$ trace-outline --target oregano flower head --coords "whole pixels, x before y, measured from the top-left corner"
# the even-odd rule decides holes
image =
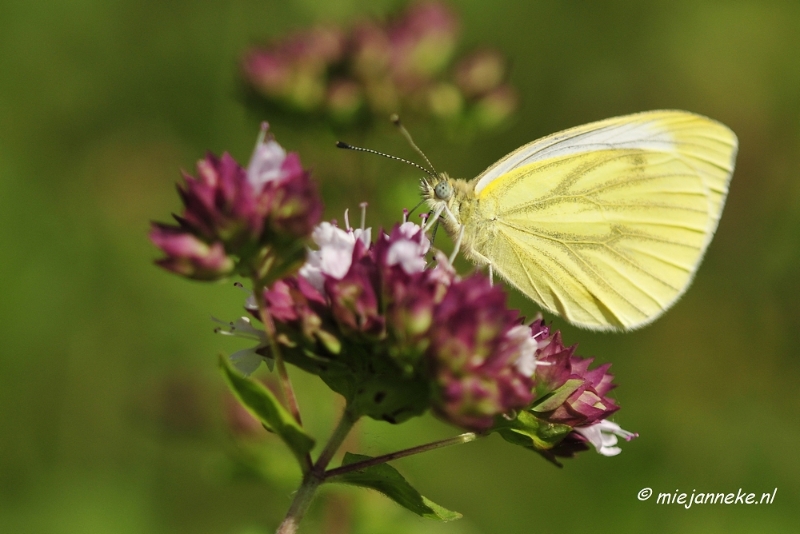
[[[308,173],[303,169],[297,154],[286,152],[268,133],[268,127],[265,122],[248,167],[244,169],[226,152],[220,158],[210,153],[197,163],[196,177],[184,173],[184,184],[177,187],[185,209],[180,216],[174,215],[177,225],[154,223],[149,238],[167,255],[157,264],[184,277],[202,280],[217,280],[236,274],[266,280],[274,280],[298,267],[305,258],[305,244],[313,228],[321,217],[322,205]]]

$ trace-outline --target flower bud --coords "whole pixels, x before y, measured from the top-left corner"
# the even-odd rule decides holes
[[[449,62],[455,49],[458,32],[458,25],[456,17],[442,2],[426,2],[416,4],[410,7],[407,12],[390,27],[389,34],[392,51],[392,67],[396,77],[407,82],[417,78],[427,79],[442,71]]]
[[[600,454],[609,456],[620,453],[620,449],[616,446],[618,436],[630,440],[637,436],[605,419],[619,409],[615,401],[606,395],[614,387],[612,375],[607,372],[610,364],[602,365],[594,369],[589,369],[593,359],[579,357],[574,354],[576,346],[564,347],[560,332],[552,333],[542,320],[538,319],[531,324],[532,339],[536,339],[534,401],[513,420],[496,419],[492,430],[498,432],[506,440],[532,449],[560,467],[558,459],[572,457],[575,453],[588,449],[587,443],[593,444]]]
[[[493,50],[480,50],[460,60],[455,70],[455,82],[468,98],[484,95],[501,84],[505,77],[506,73],[504,57],[498,52]]]
[[[154,223],[149,237],[152,242],[166,253],[168,256],[156,262],[160,266],[179,275],[196,280],[218,280],[229,276],[233,271],[235,265],[233,260],[225,254],[225,250],[221,243],[215,242],[210,245],[179,228]]]
[[[314,185],[302,167],[297,154],[289,154],[271,138],[266,138],[267,128],[265,123],[248,168],[244,169],[227,153],[219,157],[209,154],[197,164],[197,177],[184,174],[185,184],[177,188],[184,204],[184,214],[175,217],[179,226],[154,224],[150,239],[168,256],[157,262],[162,266],[186,277],[205,280],[221,279],[235,272],[264,281],[274,280],[300,265],[305,255],[304,244],[321,215],[322,207]]]

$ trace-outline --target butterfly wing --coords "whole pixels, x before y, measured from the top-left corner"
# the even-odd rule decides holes
[[[576,325],[598,330],[632,329],[650,322],[672,305],[687,288],[717,227],[733,168],[737,142],[729,128],[704,117],[680,111],[657,111],[609,119],[554,134],[524,146],[499,161],[474,180],[478,214],[468,225],[472,251],[488,260],[496,272],[549,311],[558,313]]]

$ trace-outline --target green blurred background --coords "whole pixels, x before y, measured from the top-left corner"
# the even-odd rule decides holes
[[[243,346],[212,333],[211,314],[230,320],[241,314],[242,294],[227,284],[207,285],[185,282],[152,266],[156,251],[146,238],[148,223],[180,208],[173,184],[208,149],[247,161],[261,119],[244,109],[238,89],[236,59],[246,45],[321,21],[345,23],[360,15],[383,15],[401,4],[391,0],[158,2],[145,0],[7,1],[0,8],[0,223],[3,349],[0,365],[0,533],[259,533],[272,531],[288,507],[298,474],[274,439],[263,444],[269,481],[239,476],[233,460],[247,448],[232,439],[223,415],[224,391],[214,356]],[[579,354],[614,363],[621,409],[614,420],[642,435],[612,459],[588,451],[559,470],[533,454],[495,438],[402,460],[395,464],[427,497],[466,516],[446,525],[418,518],[376,495],[350,489],[325,489],[313,508],[304,532],[446,533],[615,532],[796,532],[800,521],[800,405],[797,345],[800,341],[800,3],[793,1],[507,2],[453,1],[462,19],[464,49],[489,44],[508,54],[522,103],[516,122],[504,131],[463,142],[445,140],[423,122],[408,125],[438,168],[469,178],[518,145],[560,129],[616,115],[658,108],[687,109],[729,124],[741,139],[737,167],[720,227],[691,290],[669,313],[648,328],[621,336],[579,331],[555,320],[567,343],[580,342]],[[322,182],[328,218],[370,200],[369,225],[392,224],[416,199],[416,173],[395,163],[335,150],[330,129],[299,127],[281,116],[270,121],[279,141],[300,155]],[[351,449],[374,455],[457,433],[428,415],[400,427],[364,422],[350,443]],[[670,506],[636,500],[644,486],[659,492],[766,492],[778,488],[774,504]],[[315,379],[294,371],[301,404],[313,433],[324,439],[339,404]],[[375,148],[414,157],[388,123],[357,139]],[[512,303],[531,316],[537,309],[516,296]]]

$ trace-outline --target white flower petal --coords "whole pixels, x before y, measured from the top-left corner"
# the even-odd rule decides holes
[[[520,348],[520,353],[515,363],[518,370],[523,374],[529,377],[533,375],[538,364],[536,357],[536,353],[539,347],[537,342],[531,335],[531,330],[529,326],[523,325],[517,325],[508,332],[507,337],[514,343],[518,343]]]
[[[585,437],[596,449],[599,454],[606,456],[615,456],[621,452],[621,448],[615,446],[618,442],[618,436],[622,437],[628,441],[639,435],[625,430],[617,424],[607,420],[603,420],[586,427],[579,427],[574,429]]]
[[[423,252],[419,244],[409,240],[400,240],[393,243],[388,250],[386,261],[389,266],[400,264],[404,271],[409,274],[413,274],[424,270],[426,263],[424,256],[425,252]]]
[[[371,229],[343,230],[327,222],[323,222],[312,231],[312,239],[320,250],[309,250],[306,262],[298,273],[322,294],[325,275],[338,279],[343,278],[349,270],[352,263],[353,250],[358,239],[366,246],[370,246],[371,236]]]
[[[258,191],[267,182],[280,179],[282,175],[282,165],[286,157],[286,152],[278,143],[273,140],[258,143],[253,153],[247,169],[247,178],[251,185]]]

